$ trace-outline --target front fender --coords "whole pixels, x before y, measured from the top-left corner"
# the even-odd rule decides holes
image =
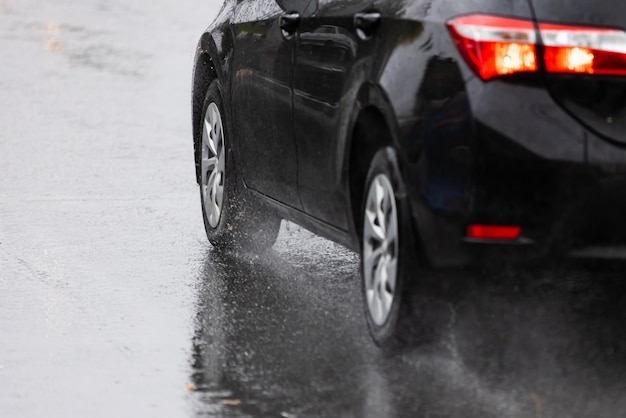
[[[194,61],[192,77],[192,127],[194,146],[194,157],[196,169],[196,182],[200,182],[200,159],[199,153],[202,134],[202,112],[205,96],[209,86],[214,79],[222,79],[224,104],[228,108],[230,107],[229,80],[227,76],[232,48],[232,33],[230,23],[234,1],[228,0],[224,5],[221,11],[211,25],[202,35],[197,46]]]

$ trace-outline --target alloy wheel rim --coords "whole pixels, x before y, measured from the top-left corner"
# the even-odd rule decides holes
[[[380,174],[372,180],[369,188],[365,206],[363,236],[363,267],[365,291],[369,314],[372,320],[376,325],[381,326],[386,322],[390,314],[396,294],[398,253],[398,229],[397,210],[394,191],[390,181],[385,174]]]
[[[203,127],[202,143],[201,168],[202,177],[201,181],[202,201],[206,216],[209,223],[212,228],[216,228],[220,220],[223,208],[225,172],[224,134],[221,116],[219,109],[215,103],[211,102],[207,108],[204,118]]]

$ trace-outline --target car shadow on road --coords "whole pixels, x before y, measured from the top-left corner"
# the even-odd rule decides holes
[[[341,255],[323,257],[291,255],[271,250],[261,258],[209,251],[199,273],[191,364],[194,410],[198,416],[325,416],[385,417],[417,416],[442,417],[563,416],[615,416],[616,410],[626,410],[623,394],[626,373],[625,283],[620,279],[623,264],[602,268],[580,264],[522,271],[510,270],[485,273],[478,271],[441,273],[427,292],[428,303],[422,317],[437,328],[436,338],[389,355],[375,347],[367,334],[361,306],[358,271],[354,260]]]

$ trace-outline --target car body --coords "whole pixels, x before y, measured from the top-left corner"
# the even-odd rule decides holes
[[[203,34],[197,47],[193,84],[193,120],[197,180],[202,183],[201,151],[206,90],[218,80],[233,154],[243,188],[278,218],[288,219],[363,254],[365,216],[373,160],[385,148],[384,163],[398,210],[399,234],[411,237],[413,257],[429,268],[457,267],[496,260],[523,261],[561,255],[613,255],[626,241],[626,188],[626,32],[626,4],[610,0],[596,0],[593,5],[576,5],[566,0],[475,1],[387,0],[226,0],[216,19]],[[382,344],[388,337],[374,338]]]

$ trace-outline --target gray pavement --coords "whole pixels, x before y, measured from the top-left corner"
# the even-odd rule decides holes
[[[177,417],[181,416],[348,417],[614,417],[626,415],[626,345],[624,264],[614,263],[599,269],[577,263],[557,268],[517,271],[457,272],[439,276],[430,292],[424,316],[437,332],[423,344],[394,353],[382,353],[369,341],[362,313],[356,255],[292,225],[284,224],[276,247],[263,257],[215,253],[204,236],[193,169],[189,101],[192,60],[197,39],[219,6],[219,0],[73,1],[0,0],[0,417]]]
[[[189,98],[191,68],[197,39],[218,6],[217,1],[148,1],[136,2],[4,0],[0,2],[0,302],[0,417],[77,416],[180,416],[189,414],[189,358],[199,272],[209,247],[203,235],[190,157]]]

